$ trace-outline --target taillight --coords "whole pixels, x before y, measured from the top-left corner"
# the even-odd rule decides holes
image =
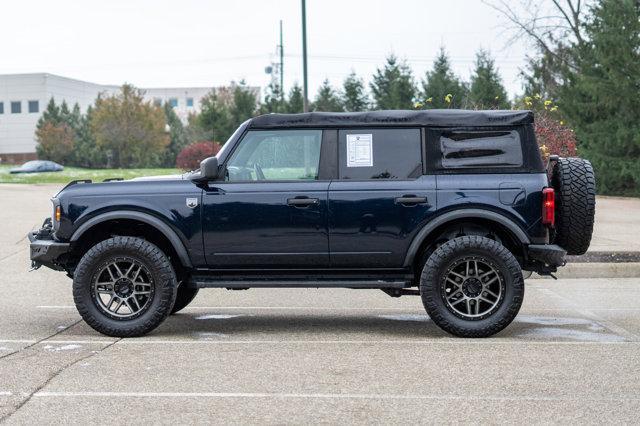
[[[553,227],[555,223],[555,193],[553,188],[544,188],[542,192],[542,223],[548,226]]]

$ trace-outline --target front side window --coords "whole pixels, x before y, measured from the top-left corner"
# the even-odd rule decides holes
[[[0,114],[4,114],[4,103],[2,102],[0,102]]]
[[[514,130],[507,130],[503,131],[444,131],[440,137],[440,147],[442,155],[442,167],[446,169],[479,168],[486,167],[521,167],[523,162],[522,148],[518,132]]]
[[[288,130],[266,131],[257,130],[248,132],[240,142],[238,147],[233,153],[227,165],[227,181],[291,180],[317,180],[319,166],[322,134],[322,130]]]
[[[21,102],[19,101],[12,101],[11,104],[11,113],[13,114],[17,114],[21,113]]]
[[[339,131],[339,169],[340,179],[354,179],[358,180],[381,179],[414,179],[422,174],[422,160],[421,137],[420,129],[415,129],[393,128],[395,129],[365,129],[343,130]]]
[[[38,113],[39,111],[39,102],[36,100],[31,100],[33,101],[28,101],[28,109],[29,113]]]

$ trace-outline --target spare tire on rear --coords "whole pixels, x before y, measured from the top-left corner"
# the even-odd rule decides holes
[[[565,249],[569,255],[583,255],[589,247],[593,231],[595,211],[595,177],[591,162],[580,158],[559,158],[553,165],[551,176],[551,182],[556,194],[555,238],[554,243]]]

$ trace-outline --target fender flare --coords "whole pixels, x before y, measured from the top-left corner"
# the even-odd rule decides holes
[[[427,223],[418,233],[413,239],[405,257],[404,266],[406,267],[411,265],[417,252],[424,241],[431,232],[450,221],[467,218],[472,219],[486,219],[500,224],[507,228],[522,244],[530,245],[530,239],[524,230],[513,221],[504,215],[489,210],[479,209],[462,209],[448,212],[434,218]]]
[[[72,243],[79,240],[84,233],[97,224],[110,220],[123,219],[137,220],[147,224],[155,228],[167,238],[176,252],[183,266],[192,267],[192,263],[184,244],[180,238],[174,230],[162,220],[152,215],[137,211],[112,211],[100,214],[89,219],[76,229],[72,235],[70,240]]]

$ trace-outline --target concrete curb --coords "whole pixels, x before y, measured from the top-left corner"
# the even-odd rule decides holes
[[[606,263],[597,262],[593,263],[569,263],[563,267],[559,268],[557,273],[553,274],[559,278],[640,278],[640,262]],[[532,279],[543,278],[547,278],[551,279],[551,277],[540,276],[534,273],[531,277]]]

